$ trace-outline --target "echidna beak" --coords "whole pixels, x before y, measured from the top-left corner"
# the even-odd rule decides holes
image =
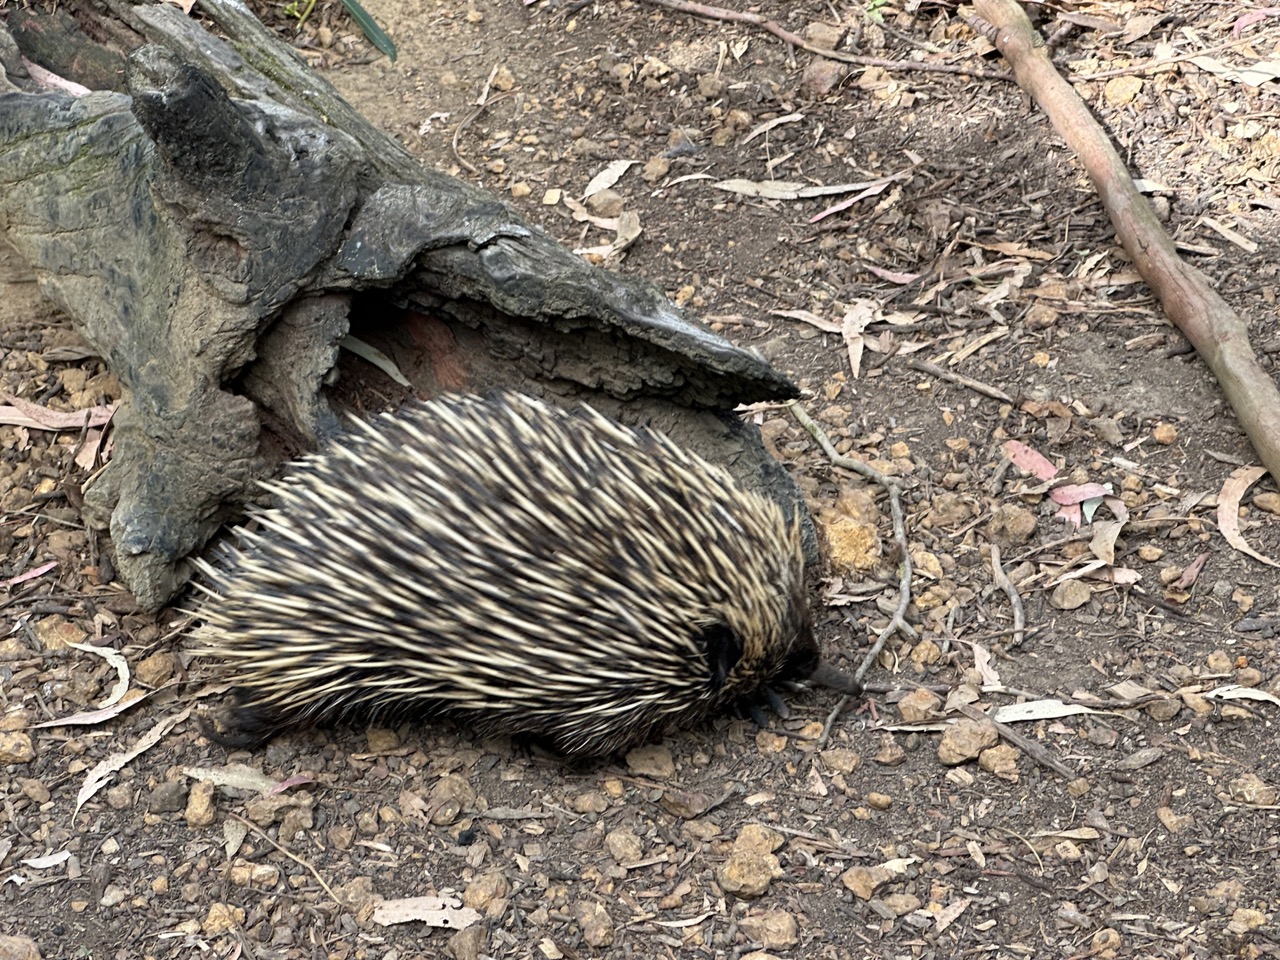
[[[854,678],[825,662],[821,662],[807,679],[809,683],[821,685],[848,695],[857,696],[863,692],[863,685]]]

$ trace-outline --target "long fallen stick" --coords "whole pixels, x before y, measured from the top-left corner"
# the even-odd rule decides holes
[[[1161,303],[1166,315],[1184,334],[1210,368],[1264,466],[1280,481],[1280,390],[1258,360],[1249,343],[1246,324],[1218,294],[1200,271],[1182,261],[1148,201],[1139,193],[1119,155],[1080,97],[1051,64],[1044,44],[1019,6],[1012,0],[974,0],[976,14],[992,27],[990,38],[1013,69],[1017,83],[1035,99],[1068,145],[1076,152],[1098,192],[1123,247]]]

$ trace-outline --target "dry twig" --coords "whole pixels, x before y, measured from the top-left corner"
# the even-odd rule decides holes
[[[649,4],[709,19],[753,25],[761,28],[794,47],[827,59],[852,64],[901,71],[907,70],[948,73],[993,80],[1010,80],[1009,75],[958,64],[889,60],[845,53],[811,44],[802,37],[785,29],[776,22],[756,13],[743,12],[686,0],[644,0]]]
[[[1025,622],[1024,608],[1017,590],[1003,569],[998,545],[990,543],[992,575],[994,583],[1002,590],[1010,602],[1013,614],[1012,647],[1020,646],[1024,640]]]
[[[1010,404],[1014,402],[1013,398],[1004,392],[975,379],[948,370],[930,362],[919,359],[909,359],[906,364],[910,368],[963,386],[985,396]]]
[[[969,703],[956,703],[956,709],[965,716],[976,721],[989,721],[994,724],[1001,737],[1043,766],[1057,773],[1068,780],[1074,780],[1077,776],[1076,772],[1052,755],[1048,750],[1038,743],[1018,733],[1010,726],[995,720]]]
[[[786,404],[795,418],[818,443],[834,466],[850,470],[882,487],[889,496],[894,535],[899,551],[899,590],[898,603],[889,623],[880,633],[855,674],[855,680],[861,683],[869,669],[875,662],[890,636],[899,631],[912,640],[918,635],[904,617],[911,598],[912,564],[905,529],[905,523],[899,488],[894,481],[865,463],[838,453],[825,432],[796,401]]]
[[[340,907],[344,906],[330,887],[312,864],[296,855],[270,837],[259,827],[251,821],[231,811],[229,815],[243,824],[258,835],[278,851],[309,871],[332,900]]]

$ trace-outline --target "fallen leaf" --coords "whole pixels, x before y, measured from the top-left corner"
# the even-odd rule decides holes
[[[430,896],[424,896],[381,901],[374,909],[372,919],[380,925],[386,926],[418,920],[432,927],[459,930],[465,929],[482,919],[480,913],[474,909],[462,907],[458,899]]]
[[[129,686],[130,672],[127,661],[123,656],[112,648],[68,642],[67,647],[102,657],[116,670],[118,678],[106,700],[100,704],[100,709],[108,708],[121,700]]]
[[[587,199],[596,194],[615,185],[631,166],[638,164],[637,160],[616,160],[607,165],[604,169],[595,175],[588,184],[583,194],[583,199]]]
[[[1244,466],[1233,471],[1223,485],[1218,496],[1217,521],[1219,530],[1230,545],[1238,551],[1270,566],[1280,567],[1277,562],[1257,552],[1247,544],[1239,530],[1239,509],[1241,500],[1245,492],[1259,479],[1268,472],[1263,466]]]
[[[1015,440],[1010,440],[1005,442],[1002,449],[1011,462],[1021,470],[1032,475],[1042,481],[1052,480],[1057,474],[1057,468],[1045,457],[1037,451],[1022,442]]]
[[[160,721],[131,747],[123,752],[113,753],[93,767],[88,773],[83,784],[78,793],[72,819],[77,815],[81,807],[109,782],[117,771],[121,769],[138,756],[155,746],[168,731],[188,718],[193,708],[189,707],[179,713]]]

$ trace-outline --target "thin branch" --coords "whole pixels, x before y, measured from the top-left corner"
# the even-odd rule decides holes
[[[1057,773],[1068,780],[1076,779],[1077,773],[1050,753],[1046,748],[1017,732],[1011,727],[994,719],[970,704],[964,703],[956,703],[955,708],[966,717],[979,722],[988,721],[994,724],[1001,737],[1043,766]]]
[[[296,855],[271,838],[259,827],[251,821],[231,811],[230,816],[244,824],[281,853],[309,871],[332,900],[340,907],[344,907],[344,905],[319,873],[309,862]]]
[[[1013,612],[1012,647],[1019,647],[1024,640],[1025,622],[1024,608],[1017,590],[1006,574],[1001,564],[1001,558],[999,546],[994,543],[990,544],[992,574],[994,583],[1003,591],[1010,603]]]
[[[1011,79],[1010,75],[957,64],[889,60],[846,53],[818,46],[787,30],[776,22],[758,14],[737,11],[687,0],[643,0],[652,5],[709,19],[747,24],[759,27],[794,47],[827,59],[862,66],[876,67],[897,71],[919,71],[954,74],[992,80],[1006,81]]]
[[[894,481],[864,462],[839,454],[823,430],[795,400],[786,404],[792,414],[819,444],[828,458],[834,466],[850,470],[882,487],[889,495],[894,537],[899,549],[899,592],[898,603],[889,623],[880,633],[853,678],[861,683],[889,639],[897,631],[914,640],[918,634],[906,620],[905,615],[911,600],[912,564],[906,535],[900,490]]]
[[[1013,404],[1013,398],[1002,391],[972,378],[948,370],[935,364],[919,359],[911,359],[906,362],[907,366],[913,369],[963,386],[985,396],[1008,403]]]

